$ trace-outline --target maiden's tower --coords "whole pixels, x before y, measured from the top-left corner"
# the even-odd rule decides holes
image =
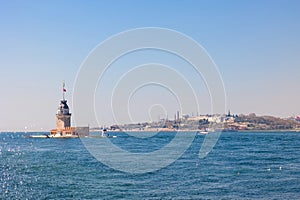
[[[77,137],[88,136],[89,134],[89,127],[72,127],[71,124],[71,114],[69,110],[69,107],[65,98],[66,89],[65,88],[65,83],[63,83],[62,91],[63,97],[63,98],[60,102],[59,106],[56,113],[56,128],[51,130],[50,133],[49,137],[65,137],[63,138],[70,137]]]

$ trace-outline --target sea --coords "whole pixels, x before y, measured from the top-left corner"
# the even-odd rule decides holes
[[[180,157],[168,166],[151,172],[143,173],[130,173],[118,170],[104,164],[90,154],[81,139],[48,139],[26,138],[29,134],[45,134],[43,133],[11,133],[1,132],[0,137],[0,199],[300,199],[300,133],[294,132],[226,132],[222,134],[211,152],[205,158],[199,158],[199,150],[204,140],[205,135],[196,134],[192,143]],[[176,133],[168,132],[162,132],[150,139],[135,138],[125,133],[113,132],[118,138],[111,138],[114,144],[130,152],[150,152],[164,146],[173,139]]]

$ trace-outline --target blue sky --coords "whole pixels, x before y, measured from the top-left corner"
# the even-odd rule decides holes
[[[227,107],[237,114],[254,112],[263,115],[274,115],[284,117],[300,114],[299,98],[300,72],[300,61],[299,57],[300,47],[300,1],[266,1],[128,1],[0,1],[0,70],[1,74],[0,85],[1,95],[0,130],[22,130],[26,127],[36,130],[47,130],[55,126],[54,115],[61,95],[60,91],[61,81],[65,80],[68,91],[67,98],[71,101],[71,93],[77,72],[81,64],[94,47],[110,36],[129,29],[144,27],[159,27],[173,29],[191,37],[205,48],[217,65],[224,81],[227,95]]]

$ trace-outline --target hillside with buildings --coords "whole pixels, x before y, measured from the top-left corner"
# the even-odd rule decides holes
[[[180,117],[178,112],[175,116],[173,120],[167,119],[161,119],[160,121],[152,122],[147,122],[131,124],[113,125],[109,127],[104,127],[111,131],[174,131],[178,130],[187,131],[213,131],[217,130],[226,131],[281,131],[300,131],[300,117],[280,118],[272,116],[257,116],[254,113],[247,115],[242,114],[238,115],[233,115],[229,112],[228,114],[201,115],[195,116],[183,115]],[[103,126],[98,128],[94,128],[91,130],[96,130],[103,129]]]

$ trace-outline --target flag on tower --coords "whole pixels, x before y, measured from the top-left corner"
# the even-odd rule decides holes
[[[63,82],[63,92],[66,92],[65,86],[65,82]]]

